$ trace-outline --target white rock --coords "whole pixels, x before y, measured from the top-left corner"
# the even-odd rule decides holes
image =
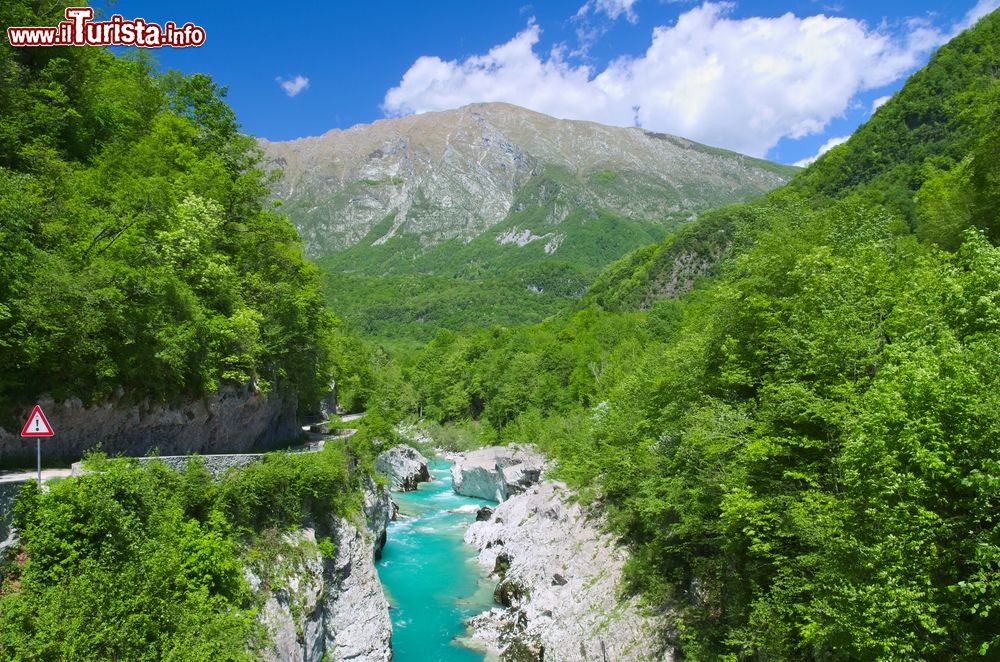
[[[417,483],[429,481],[430,477],[427,458],[408,445],[398,445],[393,448],[383,452],[375,460],[375,470],[382,475],[389,479],[393,491],[410,491],[417,490]]]
[[[490,520],[471,524],[464,539],[479,548],[479,561],[491,570],[499,569],[503,579],[495,595],[508,607],[487,612],[469,620],[473,639],[491,643],[502,651],[513,646],[550,660],[569,661],[586,660],[644,661],[673,659],[669,651],[663,650],[656,633],[664,631],[663,619],[645,613],[635,598],[619,602],[623,566],[628,552],[602,529],[603,521],[586,513],[579,504],[570,502],[571,493],[561,482],[545,481],[499,504]]]
[[[339,535],[340,543],[335,562],[335,583],[324,604],[327,616],[324,631],[326,648],[332,660],[387,661],[391,659],[391,623],[388,612],[388,605],[373,563],[370,538],[342,519]]]
[[[324,557],[320,551],[314,526],[285,533],[281,541],[285,548],[271,568],[248,567],[245,573],[253,591],[267,591],[264,608],[257,617],[265,627],[273,645],[262,653],[262,660],[269,662],[320,662],[324,660],[363,662],[388,662],[391,658],[391,624],[386,600],[374,566],[374,557],[380,553],[391,511],[391,502],[385,489],[379,489],[369,480],[365,492],[363,523],[342,518],[330,523],[330,539],[336,547],[333,557]],[[276,573],[269,585],[265,587],[262,575]]]
[[[451,456],[454,462],[451,468],[454,492],[462,495],[502,502],[512,495],[523,492],[526,488],[540,480],[544,467],[544,457],[529,447],[516,445],[508,447],[490,447]]]
[[[266,394],[255,391],[251,386],[223,385],[217,392],[194,398],[187,397],[164,403],[149,398],[138,401],[121,390],[99,403],[88,405],[75,396],[59,401],[49,395],[41,395],[38,400],[57,434],[46,442],[46,452],[53,455],[80,458],[100,441],[102,451],[110,455],[143,455],[155,449],[163,456],[192,454],[246,453],[270,449],[296,438],[301,431],[296,418],[297,400],[293,392],[276,388]],[[19,460],[35,461],[34,445],[25,443],[15,430],[0,428],[0,465]],[[25,421],[29,409],[23,408],[16,418]]]
[[[523,246],[543,240],[546,254],[556,253],[564,236],[575,229],[561,225],[572,209],[609,209],[631,219],[658,219],[682,211],[691,213],[727,201],[751,198],[784,183],[791,176],[752,159],[704,147],[683,139],[645,131],[554,118],[503,103],[486,103],[448,111],[415,114],[287,142],[260,141],[268,162],[282,168],[283,175],[273,189],[302,235],[308,255],[323,256],[369,240],[372,229],[390,219],[390,224],[373,243],[384,244],[392,237],[409,237],[427,248],[455,238],[467,243],[485,234],[502,244]],[[511,227],[512,215],[527,209],[547,210],[542,227]],[[614,185],[599,185],[591,176],[610,171],[616,174]],[[557,184],[547,175],[562,172]]]

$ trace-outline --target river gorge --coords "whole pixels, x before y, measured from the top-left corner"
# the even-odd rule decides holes
[[[621,596],[621,575],[628,555],[625,547],[606,533],[602,518],[579,504],[565,484],[545,478],[546,460],[529,446],[493,447],[426,460],[410,447],[399,446],[382,454],[377,466],[388,479],[398,511],[388,527],[376,568],[389,606],[393,660],[401,661],[478,662],[484,660],[667,660],[671,655],[654,633],[663,631],[662,616],[651,616],[635,599]]]
[[[376,566],[390,605],[394,659],[399,662],[419,662],[427,660],[454,662],[473,662],[483,660],[483,654],[461,645],[465,631],[464,620],[492,607],[494,584],[476,561],[476,549],[463,540],[468,525],[475,520],[475,513],[486,501],[459,495],[452,490],[450,462],[434,459],[429,464],[431,481],[420,484],[415,491],[395,493],[393,497],[399,507],[397,518],[388,528],[386,545]]]

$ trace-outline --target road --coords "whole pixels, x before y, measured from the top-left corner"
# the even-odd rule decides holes
[[[22,482],[37,477],[37,470],[24,471],[18,470],[16,471],[0,471],[0,484]],[[320,442],[329,438],[337,439],[350,436],[357,431],[353,429],[346,429],[343,433],[337,436],[314,434],[310,434],[309,443],[305,446],[309,450],[317,450],[323,447]],[[72,469],[67,468],[42,469],[42,482],[54,478],[62,478],[71,476]],[[355,421],[363,417],[365,412],[343,415],[340,419],[344,423]],[[302,430],[309,432],[309,426],[304,426]]]

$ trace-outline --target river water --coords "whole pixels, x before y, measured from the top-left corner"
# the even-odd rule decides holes
[[[429,464],[432,482],[420,484],[418,491],[392,494],[400,509],[400,518],[389,525],[387,541],[376,567],[391,606],[394,662],[482,662],[484,654],[462,646],[460,640],[465,633],[464,619],[493,607],[492,594],[494,583],[487,578],[475,559],[476,549],[463,542],[466,526],[475,519],[475,509],[490,502],[457,495],[452,491],[449,462],[434,458]]]

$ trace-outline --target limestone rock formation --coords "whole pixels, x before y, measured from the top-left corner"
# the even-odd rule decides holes
[[[392,491],[412,491],[417,489],[418,483],[430,481],[430,476],[427,459],[412,447],[405,445],[398,445],[379,454],[375,462],[375,470],[382,475],[389,479]]]
[[[756,196],[786,182],[796,169],[634,127],[613,127],[585,121],[562,120],[505,103],[481,103],[453,110],[383,120],[286,142],[259,141],[269,161],[284,173],[275,190],[314,257],[329,254],[364,242],[380,246],[395,237],[412,237],[424,248],[452,239],[467,241],[485,234],[501,245],[543,245],[546,254],[558,258],[566,234],[558,227],[573,209],[610,209],[632,219],[685,219],[693,212]],[[543,227],[502,223],[528,208],[546,209]]]
[[[493,571],[499,581],[494,596],[501,606],[470,619],[473,638],[500,651],[502,659],[578,661],[647,661],[672,659],[670,651],[665,649],[655,633],[665,631],[658,617],[644,612],[635,598],[619,602],[622,571],[628,552],[602,529],[602,520],[590,516],[579,504],[570,502],[571,492],[561,483],[547,480],[499,504],[490,520],[476,522],[469,526],[465,540],[479,548],[479,562]]]
[[[78,398],[57,401],[46,395],[38,399],[57,435],[44,444],[46,457],[65,457],[77,459],[100,442],[103,451],[109,454],[143,455],[155,449],[162,455],[241,453],[269,449],[296,438],[301,432],[296,419],[297,402],[294,394],[276,388],[267,394],[255,392],[251,387],[226,385],[217,392],[203,397],[162,403],[145,400],[135,402],[124,391],[101,403],[86,405]],[[9,462],[15,458],[34,460],[34,445],[24,444],[17,431],[0,429],[0,462]],[[19,420],[26,418],[28,411],[26,407]]]
[[[531,485],[539,481],[543,472],[545,461],[543,456],[528,446],[515,446],[506,447],[490,447],[456,455],[451,470],[454,490],[457,494],[501,502],[513,495],[522,493]]]
[[[313,662],[350,660],[354,662],[386,662],[392,658],[389,609],[373,562],[385,542],[386,528],[393,512],[387,489],[376,487],[370,479],[366,487],[363,520],[338,519],[324,527],[309,527],[283,534],[276,558],[259,567],[247,567],[246,574],[252,589],[263,594],[265,602],[259,617],[274,644],[261,658],[270,662]]]

